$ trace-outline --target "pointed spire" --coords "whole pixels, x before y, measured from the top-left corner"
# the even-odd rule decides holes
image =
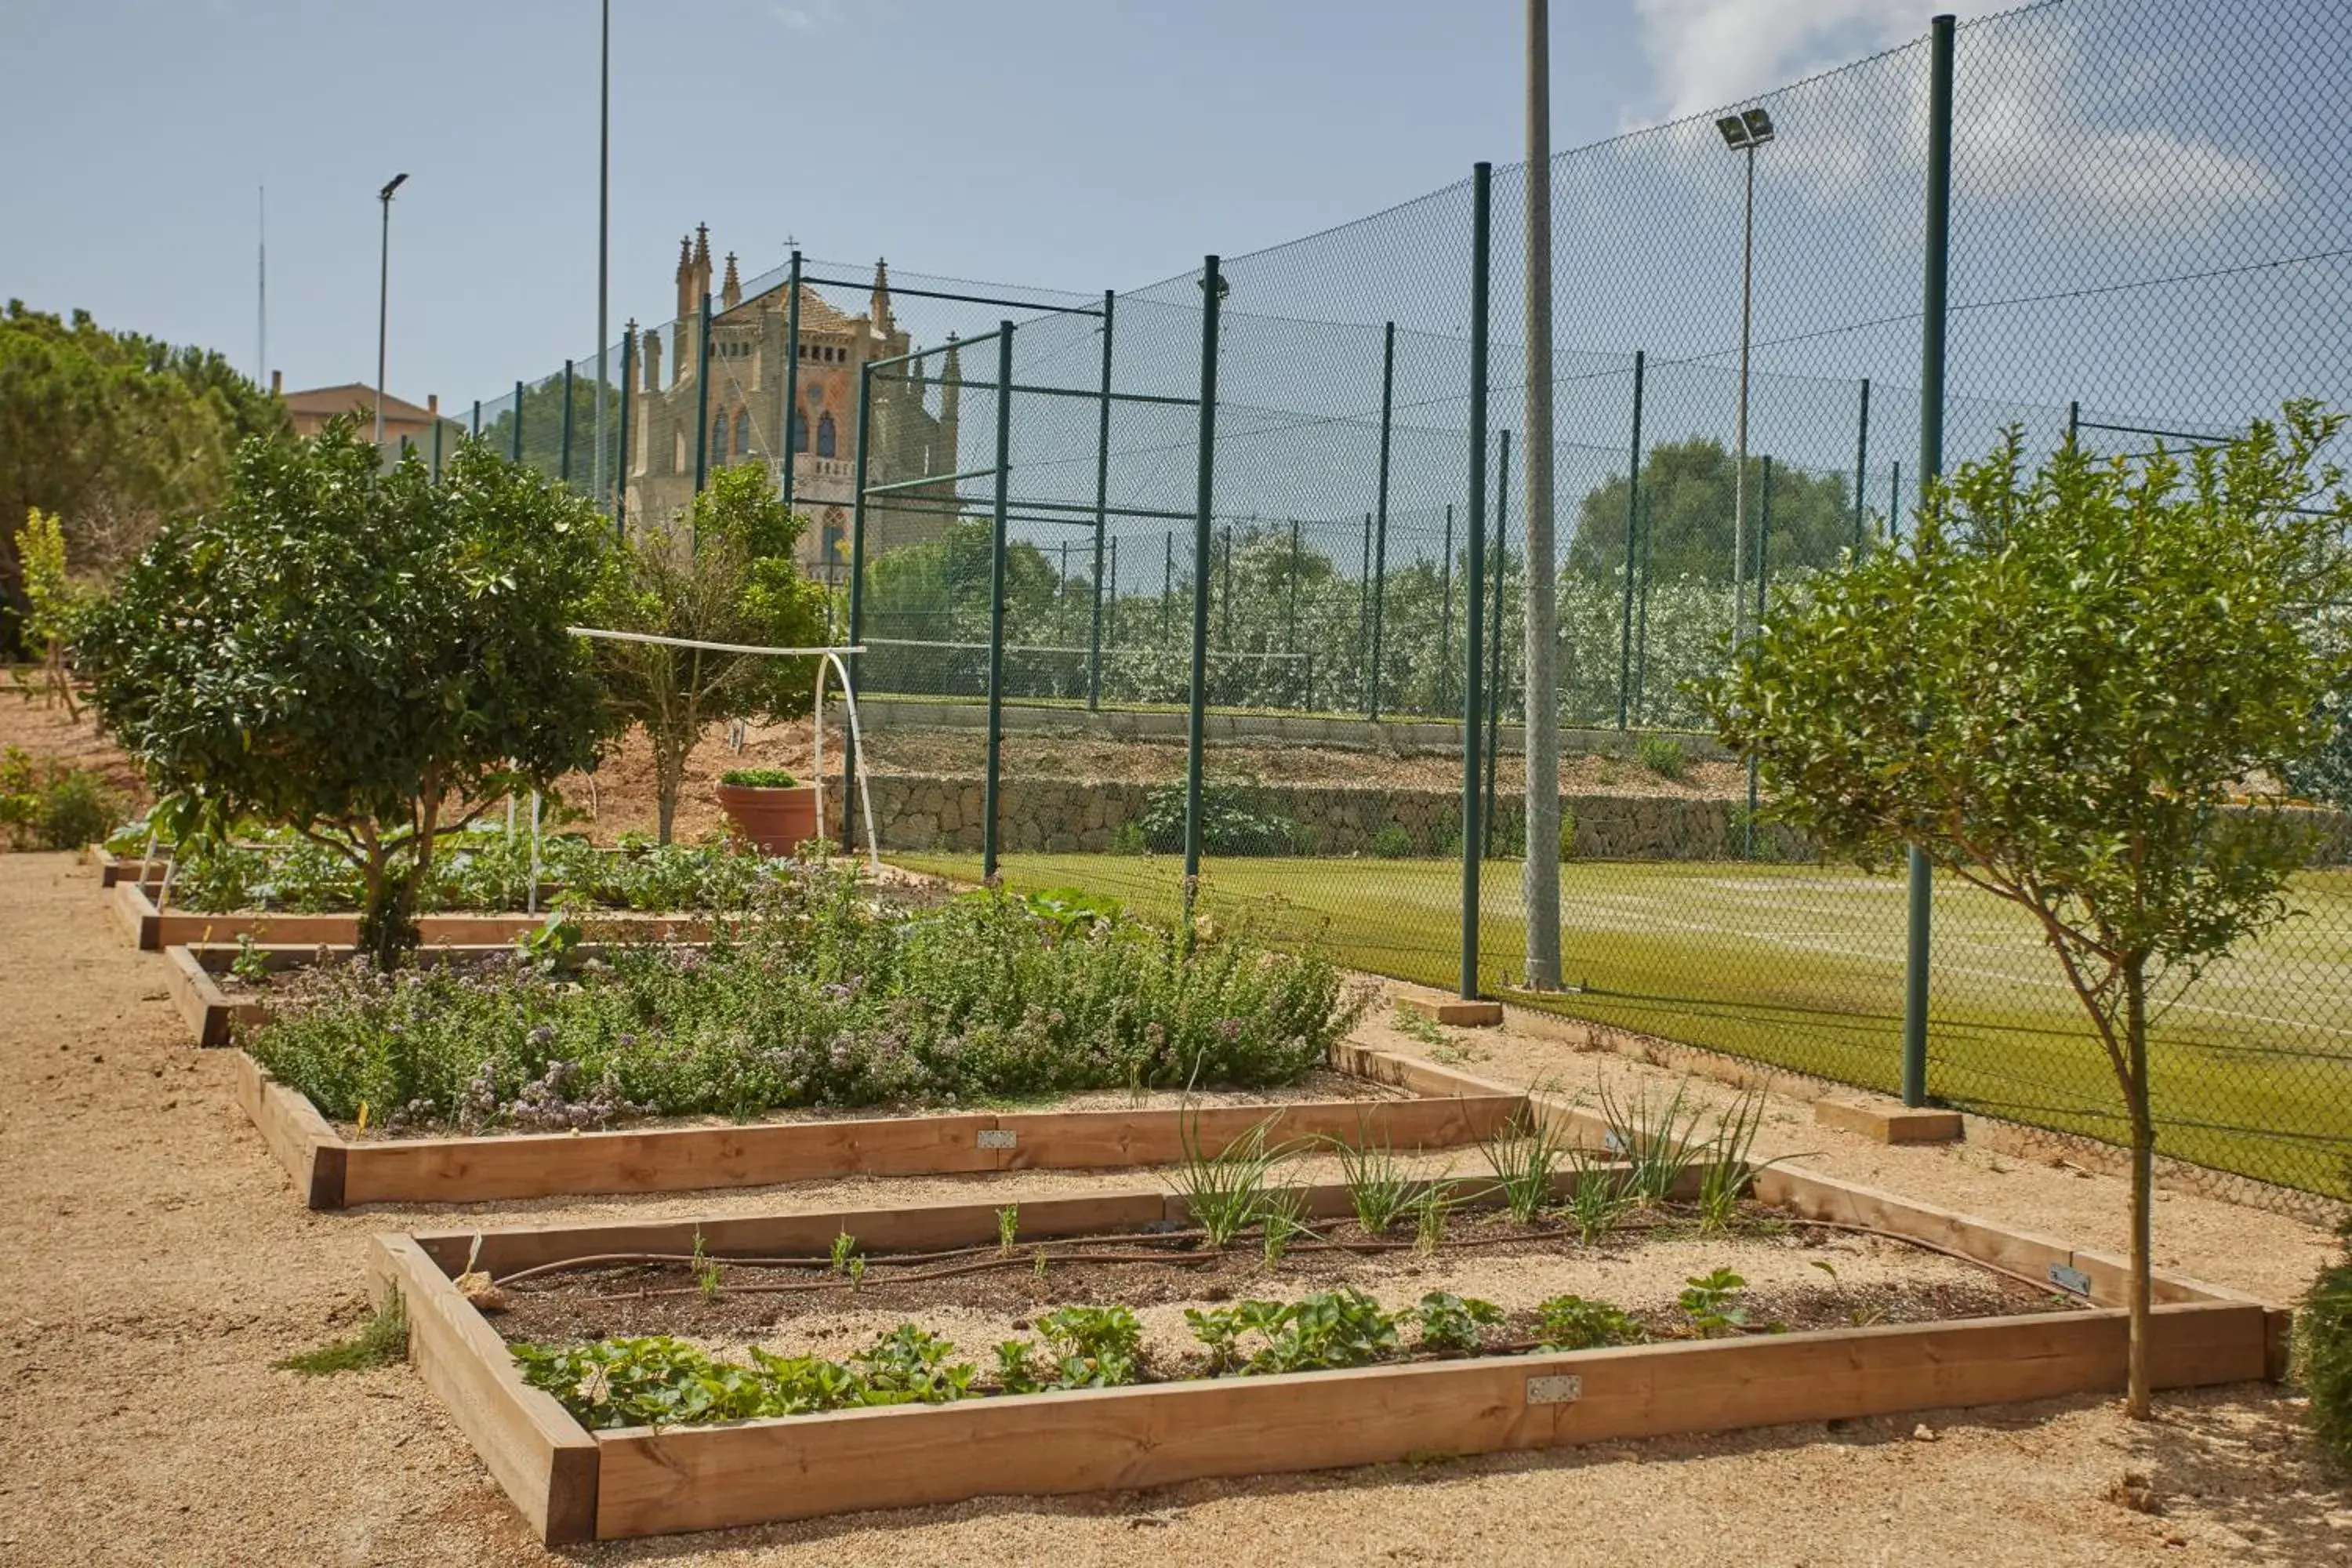
[[[687,316],[693,308],[691,237],[681,236],[679,260],[676,273],[677,295],[677,306],[675,315],[679,318]]]
[[[696,229],[696,243],[693,258],[695,266],[699,268],[706,269],[710,266],[710,254],[708,243],[708,224],[698,224]]]
[[[721,308],[731,310],[741,301],[741,289],[738,273],[737,258],[733,251],[726,255]]]
[[[943,384],[960,384],[961,380],[960,370],[960,354],[958,334],[950,331],[948,338],[940,380]]]
[[[870,322],[877,335],[888,335],[895,326],[891,314],[886,258],[877,258],[870,310]]]

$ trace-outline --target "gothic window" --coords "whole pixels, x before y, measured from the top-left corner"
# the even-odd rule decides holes
[[[751,426],[748,409],[739,409],[736,416],[734,454],[737,460],[741,460],[751,456]]]
[[[722,464],[727,460],[727,443],[729,425],[727,416],[722,412],[714,418],[709,446],[709,460]]]
[[[791,447],[793,453],[805,453],[809,448],[808,432],[804,417],[798,409],[793,409],[791,416]]]
[[[835,421],[828,412],[821,416],[817,426],[816,446],[817,456],[821,458],[833,458],[835,454],[836,437]]]

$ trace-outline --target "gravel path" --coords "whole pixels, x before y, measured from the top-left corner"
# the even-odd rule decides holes
[[[1847,1424],[1174,1489],[1105,1499],[1015,1500],[585,1550],[558,1560],[539,1550],[423,1386],[404,1367],[312,1381],[269,1370],[271,1361],[339,1333],[359,1315],[364,1238],[406,1215],[307,1214],[229,1098],[228,1058],[191,1049],[166,1001],[159,960],[125,947],[104,919],[93,875],[60,856],[0,856],[0,1256],[10,1259],[0,1330],[13,1358],[0,1390],[0,1563],[1616,1563],[1665,1560],[1766,1565],[2352,1563],[2352,1492],[2322,1476],[2287,1397],[2256,1386],[2166,1400],[2159,1422],[2135,1428],[2106,1402],[2085,1399],[1927,1419]],[[1885,1151],[1811,1128],[1801,1106],[1775,1105],[1774,1144],[1821,1150],[1814,1163],[2026,1226],[2112,1244],[2123,1224],[2119,1183],[1967,1152]],[[2159,1205],[2160,1250],[2184,1270],[2281,1295],[2296,1289],[2323,1252],[2319,1234],[2278,1217],[2181,1194]],[[929,1196],[961,1184],[867,1182],[779,1194],[522,1205],[541,1216],[726,1211]],[[1473,1071],[1572,1078],[1618,1060],[1505,1037]],[[2168,1512],[2149,1517],[2105,1499],[2126,1469],[2150,1476]],[[1024,1195],[1086,1185],[1064,1178],[1023,1178]]]

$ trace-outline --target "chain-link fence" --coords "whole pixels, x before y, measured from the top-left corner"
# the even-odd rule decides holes
[[[1830,864],[1759,813],[1754,777],[1703,734],[1688,683],[1719,670],[1727,637],[1811,578],[1904,537],[1919,492],[1924,414],[1955,464],[2018,426],[2035,453],[2072,437],[2105,454],[2202,444],[2302,395],[2352,407],[2352,174],[2337,151],[2352,17],[2321,5],[2234,8],[2224,22],[2190,0],[2055,0],[1958,28],[1949,108],[1951,209],[1942,374],[1922,363],[1934,50],[1927,37],[1743,102],[1728,133],[1713,110],[1560,154],[1536,174],[1549,200],[1554,351],[1528,353],[1529,169],[1512,165],[1317,236],[1108,297],[880,276],[818,261],[713,290],[706,248],[683,247],[678,319],[609,349],[607,498],[626,516],[676,510],[717,463],[770,462],[811,521],[807,564],[832,584],[872,735],[876,826],[886,850],[928,868],[1111,895],[1171,916],[1189,904],[1188,849],[1209,916],[1271,921],[1384,974],[1509,994],[1558,1012],[1887,1091],[1904,1085],[1906,977],[1927,966],[1925,1090],[1945,1102],[2113,1141],[2121,1102],[2072,995],[2024,918],[1979,891],[1936,882],[1926,950],[1906,941],[1906,880]],[[2352,880],[2315,867],[2293,885],[2300,919],[2210,969],[2158,1028],[2155,1087],[2163,1152],[2260,1181],[2340,1193],[2352,1129]],[[1555,704],[1562,742],[1559,892],[1563,990],[1526,993],[1524,763],[1530,506],[1554,519]],[[480,430],[579,485],[596,397],[579,363],[481,406]]]

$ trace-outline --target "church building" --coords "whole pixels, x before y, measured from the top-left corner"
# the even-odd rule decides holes
[[[892,318],[886,263],[877,261],[867,310],[853,317],[804,284],[800,288],[796,405],[786,425],[787,283],[744,299],[733,253],[725,258],[723,281],[714,296],[707,225],[682,241],[677,275],[677,310],[665,345],[661,331],[629,328],[635,362],[625,478],[629,518],[667,518],[684,510],[692,499],[703,410],[708,408],[707,469],[743,461],[765,462],[781,484],[780,455],[790,454],[793,508],[811,521],[802,544],[803,568],[823,582],[846,582],[856,469],[860,366],[909,353],[911,340]],[[866,554],[938,536],[952,517],[961,376],[953,338],[940,358],[890,366],[874,375],[866,426],[868,489],[940,474],[941,485],[898,490],[867,508]],[[705,300],[710,300],[709,390],[706,401],[698,356]]]

